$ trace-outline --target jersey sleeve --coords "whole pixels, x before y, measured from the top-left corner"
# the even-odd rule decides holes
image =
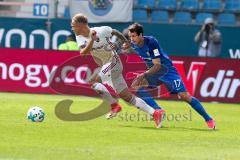
[[[106,37],[111,37],[112,35],[112,28],[108,26],[103,26],[102,28]]]
[[[157,40],[155,39],[151,39],[151,41],[149,43],[149,50],[150,48],[149,52],[152,59],[160,58],[161,56],[161,49]]]

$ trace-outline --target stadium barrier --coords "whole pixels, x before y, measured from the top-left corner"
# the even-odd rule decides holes
[[[0,47],[5,48],[14,48],[37,49],[57,49],[59,44],[63,43],[66,39],[66,36],[70,34],[71,27],[69,19],[48,19],[42,19],[4,18],[0,18]],[[200,28],[202,26],[192,25],[184,25],[164,24],[160,24],[142,23],[144,26],[146,35],[152,35],[156,37],[163,48],[169,55],[180,56],[198,56],[198,46],[193,40],[196,33]],[[239,59],[238,51],[240,50],[240,42],[236,35],[240,35],[240,27],[219,27],[222,34],[223,43],[222,48],[221,57],[228,58],[233,58],[235,57]],[[127,27],[130,23],[104,23],[98,24],[89,24],[93,27],[99,25],[107,25],[120,31]]]
[[[96,94],[85,81],[90,78],[93,73],[97,73],[99,71],[91,56],[81,57],[78,52],[39,50],[15,49],[8,49],[4,48],[0,50],[0,92],[7,92],[32,93],[61,94],[74,94],[90,96],[96,96]],[[207,102],[211,101],[235,103],[240,103],[240,79],[239,60],[230,59],[228,60],[212,58],[201,58],[179,57],[171,57],[189,92],[201,100]],[[121,57],[124,67],[123,74],[129,86],[137,72],[141,72],[145,70],[145,66],[141,59],[136,54],[122,54]],[[152,94],[157,98],[168,99],[176,99],[176,96],[170,96],[164,85],[158,88],[151,90]]]

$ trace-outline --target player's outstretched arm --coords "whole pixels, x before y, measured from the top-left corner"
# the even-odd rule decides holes
[[[120,39],[122,43],[124,43],[128,42],[127,38],[120,32],[118,30],[114,29],[112,31],[112,35],[118,36],[116,37]]]
[[[121,45],[123,50],[126,50],[131,48],[130,42],[128,40],[122,33],[115,29],[112,30],[112,35],[118,36],[116,37],[119,38],[121,40],[121,44],[119,45]]]
[[[148,75],[149,75],[153,74],[157,72],[161,69],[161,62],[160,58],[155,58],[157,59],[152,59],[152,61],[154,65],[148,70],[143,74]]]
[[[134,79],[132,84],[131,87],[135,89],[139,88],[141,86],[147,86],[146,80],[144,78],[145,76],[153,74],[157,72],[161,69],[161,63],[160,58],[155,58],[157,59],[152,59],[153,64],[154,64],[150,69],[145,72],[140,74]]]

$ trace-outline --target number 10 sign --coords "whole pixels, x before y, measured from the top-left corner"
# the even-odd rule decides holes
[[[49,6],[48,4],[41,4],[37,3],[39,4],[34,4],[33,9],[33,15],[36,16],[46,16],[47,18],[48,14]]]

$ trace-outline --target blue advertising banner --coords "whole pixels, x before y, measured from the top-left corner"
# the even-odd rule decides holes
[[[58,45],[64,42],[66,38],[71,32],[70,19],[37,19],[5,18],[0,18],[0,47],[5,48],[16,48],[39,49],[57,49]],[[196,25],[181,25],[167,24],[147,23],[143,23],[145,32],[144,30],[145,35],[151,35],[156,37],[165,51],[170,55],[181,56],[198,56],[198,46],[193,40],[196,33],[200,28],[202,26]],[[229,58],[240,58],[240,39],[238,35],[240,35],[240,27],[216,27],[221,31],[223,40],[222,51],[220,57]],[[121,31],[131,23],[93,23],[89,25],[92,27],[106,25],[110,26]]]

